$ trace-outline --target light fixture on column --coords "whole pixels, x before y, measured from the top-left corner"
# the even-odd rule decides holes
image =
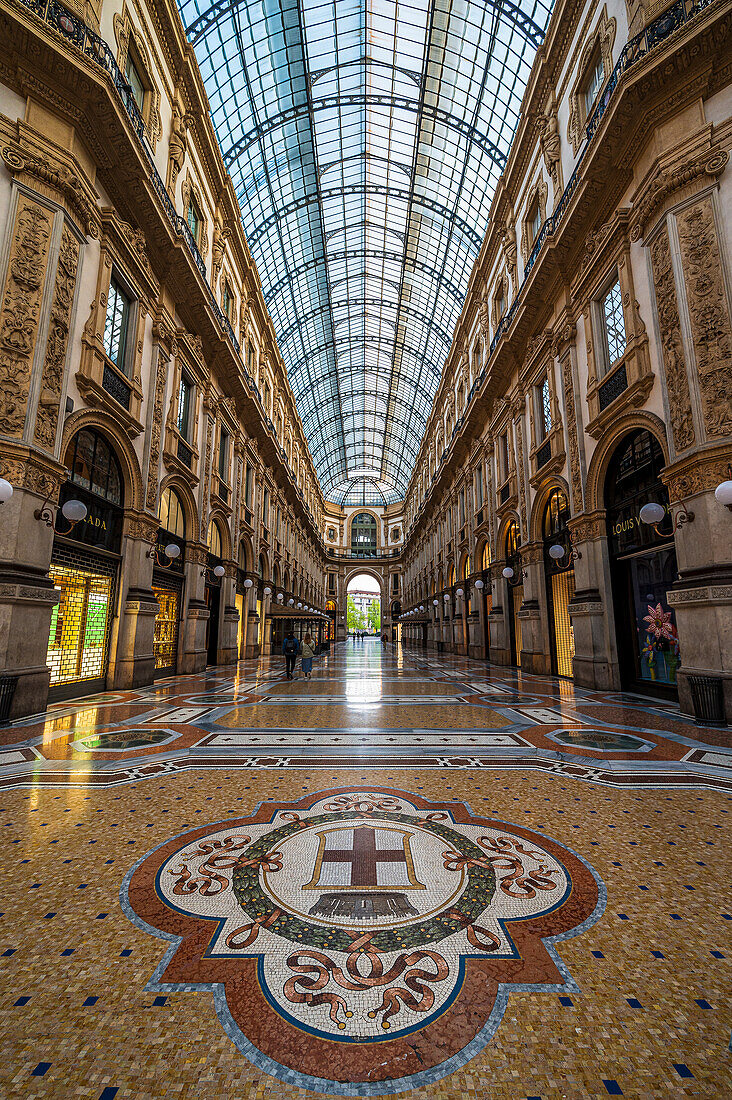
[[[462,598],[464,594],[464,590],[462,588],[458,588],[455,593],[456,598]]]
[[[549,547],[548,553],[552,560],[556,563],[558,568],[562,570],[570,568],[573,562],[581,558],[581,552],[571,545],[567,548],[557,543]],[[563,557],[567,554],[567,549],[569,549],[566,562],[560,566],[559,563]]]
[[[282,592],[278,592],[276,598],[278,602],[282,602],[284,599],[284,595]]]
[[[248,590],[252,588],[253,586],[253,582],[250,578],[246,578],[243,583],[244,588]]]
[[[295,602],[293,597],[288,600],[288,606],[293,606]]]
[[[728,465],[728,479],[720,483],[715,490],[715,499],[732,511],[732,465]],[[0,482],[0,501],[2,501],[2,482]]]
[[[450,595],[449,593],[445,593],[443,596],[443,600],[447,603],[450,599]]]
[[[653,527],[657,534],[663,537],[664,533],[658,530],[667,513],[667,508],[657,502],[648,502],[640,508],[639,517],[642,522]],[[675,515],[669,510],[669,514],[672,521],[672,532],[695,520],[695,513],[691,511],[682,503],[679,510]]]
[[[60,534],[65,534],[87,517],[88,509],[83,502],[75,498],[66,501],[60,509],[62,515],[69,525],[68,531],[61,531]],[[54,517],[49,505],[51,494],[49,493],[39,508],[34,511],[34,517],[39,521],[43,520],[50,529],[59,530],[54,524]]]
[[[271,588],[267,586],[263,590],[263,594],[265,597],[271,595],[271,591],[272,592]]]
[[[225,567],[222,565],[216,565],[213,570],[214,576],[220,579],[224,577],[225,573]]]
[[[13,494],[13,487],[10,482],[3,478],[0,478],[0,504],[4,504],[10,500]]]
[[[439,603],[440,602],[436,599],[433,599],[433,606],[437,607]]]
[[[477,579],[474,583],[475,588],[481,591],[484,587],[484,583],[482,579]]]
[[[419,610],[420,612],[424,612],[425,608],[424,609],[424,605],[420,605]]]
[[[508,581],[509,585],[516,586],[520,585],[526,577],[526,570],[521,570],[517,579],[513,579],[515,575],[513,568],[507,565],[502,571],[502,575]]]
[[[164,556],[170,560],[168,561],[173,561],[179,557],[181,552],[180,548],[177,544],[169,543],[164,547],[163,552]],[[154,543],[147,552],[146,557],[157,559],[158,544]]]

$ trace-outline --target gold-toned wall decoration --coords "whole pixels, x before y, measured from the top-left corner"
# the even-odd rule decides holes
[[[732,332],[729,307],[723,279],[723,269],[711,197],[707,195],[682,211],[677,220],[692,337],[698,376],[704,424],[708,436],[725,436],[732,433]]]
[[[53,452],[57,431],[60,400],[76,281],[80,248],[78,240],[68,225],[64,224],[62,233],[43,369],[34,436],[35,442]]]
[[[695,444],[696,437],[693,420],[687,374],[687,368],[683,345],[667,227],[665,225],[650,247],[664,367],[674,445],[678,453]]]
[[[22,437],[26,418],[32,365],[38,331],[53,220],[51,212],[28,196],[21,193],[18,202],[8,268],[0,312],[0,429],[4,435]]]

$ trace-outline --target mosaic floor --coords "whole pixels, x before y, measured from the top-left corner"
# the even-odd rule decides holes
[[[728,820],[732,812],[732,745],[728,731],[701,729],[658,700],[576,690],[570,684],[451,657],[388,652],[369,642],[343,645],[318,660],[312,681],[285,682],[276,659],[53,706],[46,714],[0,729],[0,824],[5,842],[0,885],[0,1096],[100,1098],[394,1096],[426,1099],[732,1096],[730,992],[732,933]]]

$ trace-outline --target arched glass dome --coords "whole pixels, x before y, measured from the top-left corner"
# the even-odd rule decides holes
[[[404,497],[488,218],[495,187],[505,164],[535,52],[544,38],[552,0],[420,0],[400,4],[377,0],[178,0],[187,36],[196,49],[224,159],[239,197],[245,229],[325,497],[343,503],[387,503]]]

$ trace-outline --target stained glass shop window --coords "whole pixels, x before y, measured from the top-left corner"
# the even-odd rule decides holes
[[[120,370],[124,370],[131,310],[131,299],[122,288],[113,274],[110,284],[107,305],[104,334],[104,346],[107,356]]]
[[[92,430],[84,429],[75,436],[67,452],[66,461],[70,469],[70,481],[102,498],[111,504],[122,506],[122,487],[120,467],[111,447],[100,434]]]

